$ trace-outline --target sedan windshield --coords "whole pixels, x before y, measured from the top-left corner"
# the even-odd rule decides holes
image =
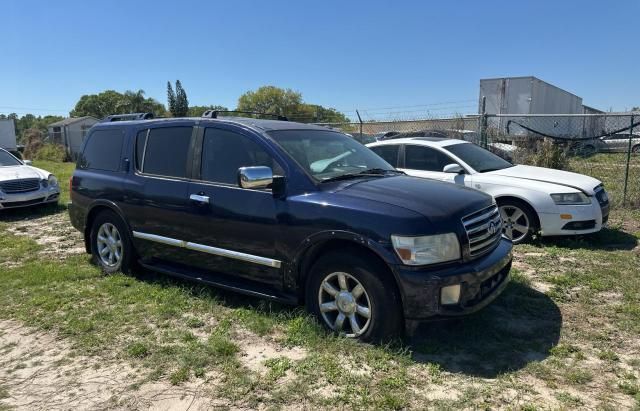
[[[383,175],[387,172],[394,173],[395,169],[372,151],[346,135],[337,132],[317,130],[279,130],[268,133],[301,167],[317,181],[334,180],[351,176],[355,177],[361,175]]]
[[[16,166],[21,165],[20,161],[17,160],[14,156],[7,152],[2,150],[0,150],[0,167],[7,166]]]
[[[458,157],[470,166],[476,171],[481,173],[486,172],[499,170],[511,167],[515,166],[514,165],[485,149],[471,143],[461,143],[443,147]]]

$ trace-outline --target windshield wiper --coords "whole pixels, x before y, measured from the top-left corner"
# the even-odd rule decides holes
[[[406,174],[406,173],[402,171],[389,169],[376,168],[372,168],[363,171],[358,174],[363,175],[374,175],[401,174]]]
[[[392,174],[396,175],[399,174],[407,174],[403,172],[398,170],[392,170],[377,168],[374,168],[355,173],[348,173],[324,179],[320,182],[327,182],[345,180],[356,178],[365,177],[384,177],[385,175]]]

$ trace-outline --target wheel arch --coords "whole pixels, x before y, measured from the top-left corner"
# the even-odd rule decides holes
[[[337,251],[345,253],[354,253],[370,261],[374,261],[381,269],[389,281],[391,281],[402,301],[404,306],[404,297],[395,274],[390,265],[393,261],[393,257],[388,251],[375,249],[371,244],[371,241],[367,241],[361,238],[350,238],[343,236],[338,236],[334,233],[330,238],[325,238],[317,239],[299,252],[296,258],[296,263],[294,271],[298,297],[301,303],[304,303],[306,285],[309,273],[314,264],[324,255]]]
[[[130,235],[130,227],[128,222],[123,213],[115,203],[105,200],[98,200],[92,204],[87,213],[84,226],[84,231],[83,233],[85,245],[85,249],[87,253],[91,253],[90,237],[91,233],[91,228],[96,217],[103,211],[110,211],[115,213],[120,218],[127,228],[127,235]]]
[[[497,204],[504,203],[509,201],[513,201],[523,203],[531,210],[535,219],[536,229],[539,230],[541,229],[541,225],[540,218],[536,209],[531,203],[528,199],[523,198],[520,196],[508,194],[504,194],[502,195],[496,195],[495,197]]]

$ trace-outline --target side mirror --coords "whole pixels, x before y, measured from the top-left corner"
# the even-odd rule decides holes
[[[273,183],[273,173],[271,167],[261,166],[256,166],[252,167],[241,167],[238,171],[238,184],[241,188],[252,189],[257,189],[266,188]]]
[[[23,160],[24,165],[31,166],[33,165],[31,164],[33,164],[31,160]]]
[[[453,163],[447,165],[443,168],[443,172],[448,173],[458,174],[462,174],[464,173],[464,169],[458,164]]]

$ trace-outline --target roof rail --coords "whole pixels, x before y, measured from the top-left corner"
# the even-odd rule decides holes
[[[147,112],[149,113],[140,113],[122,114],[110,115],[104,118],[101,122],[112,122],[121,121],[138,120],[142,120],[153,119],[154,117],[153,113]]]
[[[285,116],[269,113],[263,113],[250,111],[228,110],[206,110],[202,115],[202,117],[209,118],[218,118],[218,114],[223,113],[237,113],[263,116],[276,118],[277,120],[284,121],[288,121],[288,118]]]

